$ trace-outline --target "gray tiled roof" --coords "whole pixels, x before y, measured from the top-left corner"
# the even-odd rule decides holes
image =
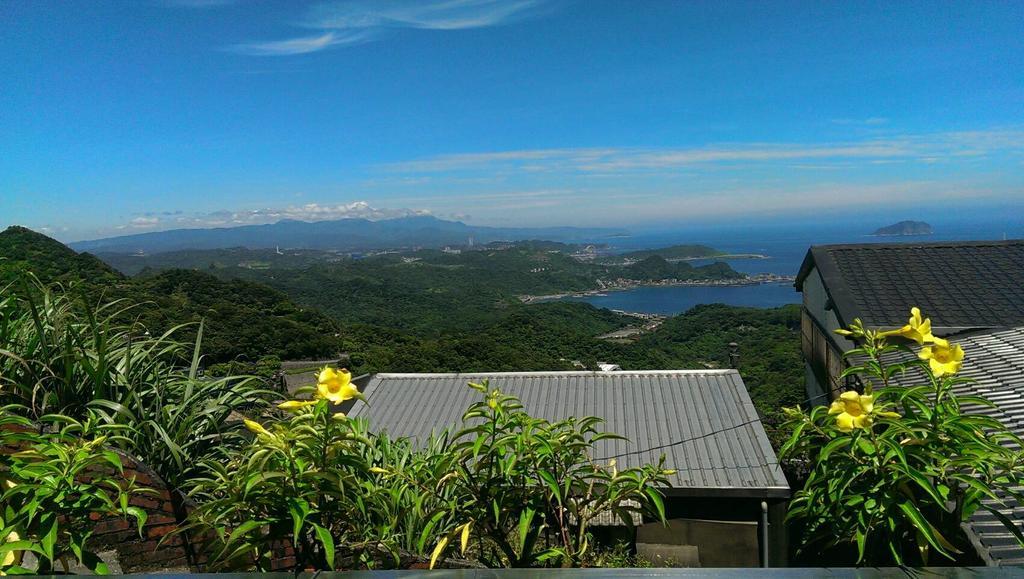
[[[916,306],[932,319],[937,333],[942,334],[967,329],[1006,327],[1024,324],[1024,240],[1008,241],[870,244],[818,246],[810,248],[797,279],[797,288],[801,289],[806,277],[815,266],[821,274],[841,322],[846,325],[859,316],[869,327],[896,326],[906,323],[909,309]]]
[[[965,353],[964,364],[959,376],[972,378],[975,382],[956,386],[954,390],[956,394],[982,396],[997,407],[965,406],[966,411],[987,415],[998,420],[1018,435],[1024,437],[1024,326],[998,330],[977,332],[951,337],[955,342],[961,344]],[[983,511],[972,516],[969,526],[979,540],[983,556],[1000,565],[1024,565],[1024,550],[1010,532],[990,513]],[[1003,513],[1024,529],[1024,506],[1009,498],[1004,506],[997,501],[985,500],[992,506],[1003,509]],[[914,374],[909,374],[897,381],[906,385],[921,383]]]
[[[368,405],[358,401],[349,411],[350,417],[369,417],[372,428],[421,440],[450,427],[460,425],[463,411],[481,396],[465,384],[489,379],[491,385],[520,398],[526,410],[535,416],[551,420],[592,415],[605,419],[605,430],[626,436],[630,441],[603,440],[595,445],[595,458],[606,460],[614,456],[622,467],[656,462],[663,453],[667,456],[666,467],[676,469],[666,494],[709,496],[789,497],[789,487],[739,374],[733,370],[703,371],[539,372],[476,374],[380,374],[372,377],[364,390]]]

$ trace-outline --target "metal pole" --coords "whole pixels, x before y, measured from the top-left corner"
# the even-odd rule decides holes
[[[761,565],[765,568],[769,567],[769,563],[768,528],[769,524],[768,519],[768,505],[766,501],[761,501]]]

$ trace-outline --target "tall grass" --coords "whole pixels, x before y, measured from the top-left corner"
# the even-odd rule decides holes
[[[228,418],[238,410],[260,410],[273,393],[264,389],[262,381],[253,377],[223,377],[212,381],[199,376],[202,327],[194,344],[175,339],[180,326],[155,336],[131,319],[136,305],[119,300],[95,306],[73,287],[46,287],[31,277],[0,292],[0,401],[25,406],[29,418],[35,420],[52,413],[79,419],[94,416],[119,430],[111,440],[152,467],[174,488],[181,488],[194,476],[198,464],[236,448],[243,440],[237,423]]]

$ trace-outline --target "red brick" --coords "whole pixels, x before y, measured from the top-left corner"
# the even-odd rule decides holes
[[[147,529],[147,537],[152,538],[157,537],[161,537],[165,535],[170,532],[174,531],[178,526],[173,524],[171,525],[165,525],[153,527]]]
[[[149,514],[145,526],[171,524],[175,524],[178,522],[175,517],[164,514],[161,512],[157,512],[152,514]]]
[[[154,509],[160,507],[160,502],[151,498],[144,496],[134,496],[130,501],[131,504],[146,509]]]

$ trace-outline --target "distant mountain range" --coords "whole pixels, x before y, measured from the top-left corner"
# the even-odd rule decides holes
[[[70,247],[78,251],[114,253],[153,253],[192,249],[217,249],[234,247],[259,248],[291,248],[356,251],[417,246],[428,248],[468,244],[471,238],[474,243],[536,239],[559,241],[590,239],[625,234],[622,230],[595,228],[554,227],[550,228],[503,228],[471,226],[461,222],[444,220],[429,216],[410,216],[378,221],[356,218],[314,222],[286,220],[272,224],[203,229],[182,229],[144,233],[71,243]]]
[[[933,229],[931,225],[925,222],[905,220],[888,226],[877,229],[873,234],[877,236],[902,236],[929,235],[933,234]]]

